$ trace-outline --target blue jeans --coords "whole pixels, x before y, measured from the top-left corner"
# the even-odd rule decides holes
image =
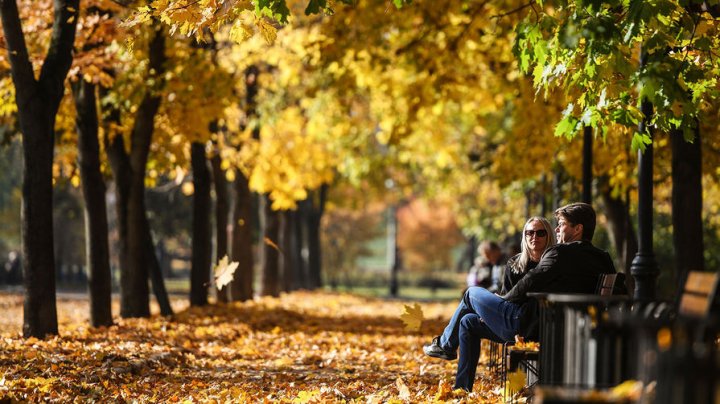
[[[462,388],[471,391],[480,354],[480,339],[487,339],[499,342],[512,341],[518,332],[522,311],[521,306],[507,301],[483,288],[477,287],[471,287],[465,293],[462,300],[440,338],[440,345],[445,349],[451,351],[460,350],[455,388]]]

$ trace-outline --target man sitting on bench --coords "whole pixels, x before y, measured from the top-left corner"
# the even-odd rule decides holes
[[[499,296],[479,287],[472,287],[468,289],[442,335],[434,338],[431,344],[423,347],[426,355],[450,360],[455,359],[458,346],[460,351],[455,387],[471,391],[477,363],[467,352],[470,348],[462,345],[459,337],[461,325],[472,324],[472,330],[465,330],[478,338],[504,342],[514,340],[515,335],[528,336],[537,325],[538,311],[533,299],[527,297],[527,292],[564,293],[594,293],[599,275],[616,272],[611,258],[608,253],[593,246],[591,241],[596,225],[596,213],[590,205],[583,203],[573,203],[557,209],[554,213],[558,223],[555,231],[558,244],[546,250],[537,266],[531,270],[505,295]],[[470,321],[462,321],[467,315]],[[482,321],[471,321],[478,318]]]

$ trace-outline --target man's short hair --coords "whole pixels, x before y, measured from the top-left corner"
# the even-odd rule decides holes
[[[582,238],[585,240],[591,241],[596,227],[596,214],[592,206],[586,203],[577,202],[566,205],[559,208],[554,212],[554,216],[558,219],[560,215],[567,221],[574,225],[583,224],[583,231]]]
[[[484,251],[490,252],[491,251],[502,251],[501,248],[497,242],[493,241],[483,241],[480,246],[479,250]]]

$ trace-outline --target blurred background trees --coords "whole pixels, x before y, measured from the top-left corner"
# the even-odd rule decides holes
[[[683,10],[678,2],[667,0],[659,8],[623,14],[624,3],[606,7],[569,2],[562,7],[514,1],[362,2],[358,4],[295,1],[263,3],[254,10],[240,1],[216,10],[217,2],[155,2],[152,7],[99,0],[80,5],[73,59],[54,123],[52,170],[55,245],[52,255],[60,286],[106,277],[121,294],[122,316],[148,316],[150,284],[161,306],[167,297],[164,289],[193,291],[192,304],[252,299],[255,294],[276,294],[301,288],[374,286],[384,290],[398,273],[400,285],[458,286],[477,240],[496,239],[508,247],[515,242],[527,215],[551,216],[554,207],[581,198],[583,147],[574,135],[587,124],[596,127],[593,154],[593,203],[600,215],[596,245],[611,250],[619,268],[627,271],[637,248],[637,150],[652,141],[655,154],[654,233],[661,284],[669,293],[679,272],[672,263],[686,237],[673,240],[679,195],[673,188],[675,137],[700,132],[695,142],[702,152],[698,184],[686,192],[703,193],[701,213],[705,266],[716,267],[720,201],[718,159],[717,59],[705,57],[718,39],[714,10]],[[0,56],[0,117],[2,140],[0,167],[0,257],[20,251],[22,148],[9,54]],[[52,2],[18,1],[30,64],[38,73],[51,38]],[[657,136],[637,132],[639,101],[655,89]],[[208,268],[225,256],[240,263],[233,283],[215,291]],[[635,46],[650,40],[656,50],[671,42],[672,54],[654,59],[654,68],[640,71]],[[90,202],[88,193],[78,191],[88,183],[107,203]],[[106,216],[107,230],[91,226],[94,217]],[[83,161],[97,160],[90,177],[83,174]],[[610,16],[623,19],[618,28],[605,32]],[[109,292],[98,286],[90,296],[108,297]],[[97,139],[95,148],[83,147],[82,139]],[[672,77],[662,73],[668,64],[678,73]],[[107,257],[91,256],[107,245]],[[673,17],[660,21],[659,15],[667,10]],[[98,313],[98,325],[109,318]]]

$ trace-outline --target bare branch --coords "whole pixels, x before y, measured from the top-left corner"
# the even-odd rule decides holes
[[[507,12],[502,14],[495,15],[490,18],[494,19],[498,19],[506,17],[519,12],[528,7],[531,7],[537,16],[537,12],[534,7],[534,5],[536,2],[535,0],[531,0],[531,1],[518,7]]]

